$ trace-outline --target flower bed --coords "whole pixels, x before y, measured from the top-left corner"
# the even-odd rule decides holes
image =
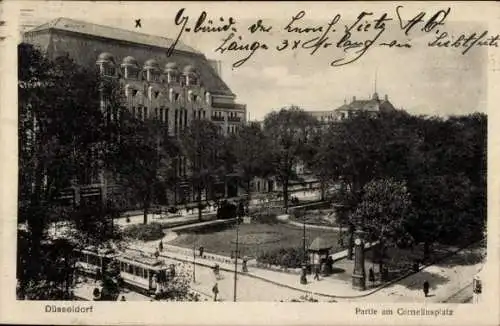
[[[145,241],[151,241],[158,240],[164,237],[164,233],[160,224],[156,223],[152,223],[148,224],[137,224],[128,226],[124,229],[123,234],[126,237],[138,240]]]
[[[257,258],[257,262],[262,264],[274,266],[280,266],[284,268],[300,268],[304,258],[304,252],[302,248],[295,248],[280,248],[263,252]]]
[[[290,217],[291,220],[296,222],[303,223],[304,219],[303,214],[305,214],[305,223],[307,224],[325,226],[339,226],[335,222],[324,218],[333,212],[330,208],[327,210],[318,210],[310,211],[294,212]]]

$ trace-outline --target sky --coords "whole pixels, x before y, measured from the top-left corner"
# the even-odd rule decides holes
[[[251,120],[262,119],[268,112],[293,104],[307,110],[332,110],[355,97],[359,99],[368,98],[376,91],[382,98],[386,93],[394,106],[414,114],[441,115],[464,114],[478,111],[487,112],[488,66],[488,48],[473,48],[465,56],[457,49],[427,47],[427,43],[436,38],[437,32],[424,33],[415,29],[406,36],[400,28],[395,5],[389,3],[367,4],[357,3],[355,10],[351,4],[311,3],[304,9],[304,3],[245,3],[216,3],[208,4],[175,2],[171,3],[99,2],[38,2],[21,1],[20,8],[30,11],[21,11],[18,24],[40,24],[58,17],[70,18],[172,38],[176,38],[181,26],[176,26],[174,20],[179,9],[185,7],[184,16],[190,16],[187,25],[192,27],[203,9],[215,22],[222,16],[226,22],[231,15],[236,21],[237,35],[242,37],[241,43],[257,42],[268,45],[269,50],[259,50],[242,66],[235,68],[231,65],[245,56],[245,51],[228,51],[222,53],[214,51],[230,33],[182,33],[180,41],[204,53],[207,58],[220,60],[222,64],[222,78],[237,96],[237,102],[246,104]],[[412,49],[373,46],[359,59],[349,64],[332,68],[329,62],[342,57],[354,58],[353,49],[344,52],[334,46],[344,34],[345,25],[350,26],[362,10],[373,12],[369,22],[385,13],[392,19],[378,41],[412,42]],[[312,38],[321,36],[322,32],[312,33],[288,33],[283,28],[302,9],[306,15],[292,26],[325,27],[338,13],[342,16],[332,28],[337,30],[328,34],[333,46],[318,50],[313,56],[310,50],[289,48],[280,52],[274,49],[285,39],[306,41]],[[466,15],[470,7],[453,7],[442,26],[437,26],[455,38],[461,33],[481,32],[487,28],[484,23],[472,21]],[[424,7],[416,3],[400,8],[400,16],[407,20],[419,13]],[[249,33],[247,28],[260,17],[266,26],[273,26],[269,33]],[[374,37],[378,31],[371,29],[367,32],[352,33],[352,40],[367,40]],[[425,6],[425,19],[430,18],[437,10],[446,9],[448,5],[433,4]],[[141,29],[135,28],[135,19],[141,19]]]

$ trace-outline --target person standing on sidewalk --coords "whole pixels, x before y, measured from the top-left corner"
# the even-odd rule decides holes
[[[162,240],[160,240],[159,247],[158,247],[160,252],[164,251],[163,250],[163,244]]]
[[[215,284],[212,289],[212,290],[214,297],[213,296],[215,302],[216,300],[217,302],[217,296],[219,292],[218,285],[216,282]]]
[[[429,288],[430,286],[428,281],[425,281],[423,284],[423,290],[425,297],[427,297],[429,292]]]

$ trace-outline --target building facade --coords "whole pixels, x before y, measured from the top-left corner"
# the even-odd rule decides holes
[[[306,112],[313,116],[321,123],[326,123],[344,120],[354,115],[359,112],[366,112],[370,114],[376,115],[380,113],[392,112],[396,110],[393,104],[389,100],[388,95],[385,95],[383,99],[379,98],[377,91],[369,99],[358,99],[353,95],[351,102],[344,101],[344,104],[337,108],[332,110],[320,111],[315,110],[307,111]]]
[[[163,122],[171,135],[176,135],[194,119],[209,119],[219,126],[220,133],[225,135],[236,132],[246,119],[246,106],[236,102],[236,97],[220,76],[220,63],[206,58],[202,53],[180,42],[176,44],[175,49],[169,53],[174,40],[96,24],[64,18],[58,18],[23,33],[23,41],[35,45],[52,60],[63,55],[67,55],[80,65],[97,69],[103,76],[119,79],[123,87],[123,95],[132,114],[141,119],[154,118]],[[75,202],[84,197],[100,196],[105,199],[107,194],[116,190],[116,186],[103,171],[84,184],[79,184],[67,196],[73,197]],[[185,203],[195,200],[185,173],[187,162],[181,156],[176,162],[179,180],[178,188],[170,199],[170,204]],[[223,190],[223,197],[238,195],[233,186],[226,185],[218,188]],[[228,188],[234,190],[228,194]]]

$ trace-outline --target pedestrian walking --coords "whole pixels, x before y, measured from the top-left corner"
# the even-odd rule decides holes
[[[96,271],[95,282],[96,283],[101,280],[102,276],[102,273],[100,268],[99,267]]]
[[[163,250],[163,244],[162,240],[160,240],[159,247],[158,247],[160,252],[164,251]]]
[[[373,268],[369,268],[368,278],[370,283],[371,283],[372,287],[374,285],[375,281],[375,276]]]
[[[425,281],[423,284],[423,290],[425,297],[427,297],[429,292],[429,286],[430,286],[428,281]]]
[[[126,301],[125,296],[122,295],[120,302],[121,301]]]
[[[213,268],[214,275],[216,279],[219,279],[220,273],[220,268],[218,264],[215,264]]]
[[[216,282],[215,284],[212,289],[212,290],[214,297],[214,301],[217,301],[217,296],[219,292],[218,285]]]
[[[315,265],[315,269],[314,267],[315,273],[314,280],[318,280],[318,282],[320,278],[319,277],[319,265]]]
[[[158,259],[159,255],[159,251],[157,247],[154,253],[155,258]]]

